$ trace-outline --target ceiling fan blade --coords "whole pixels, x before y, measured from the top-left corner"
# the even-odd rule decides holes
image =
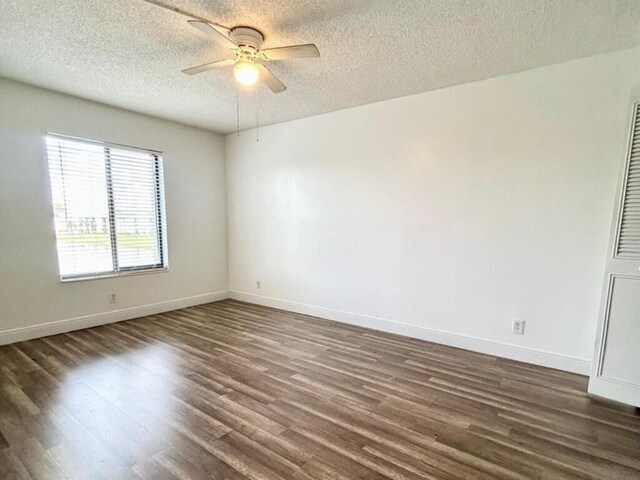
[[[320,53],[315,44],[305,44],[303,45],[298,45],[274,48],[263,50],[262,51],[266,56],[268,60],[278,60],[294,58],[306,58],[319,57]]]
[[[279,93],[285,91],[287,87],[271,72],[268,68],[261,64],[257,64],[260,71],[260,80],[274,93]]]
[[[233,65],[237,59],[224,59],[198,66],[182,70],[182,73],[189,74],[187,75],[192,75],[204,72],[212,69],[229,66]]]
[[[228,48],[233,49],[237,48],[236,44],[228,38],[226,32],[228,32],[228,29],[214,25],[208,23],[203,21],[197,20],[188,20],[188,23],[202,32],[208,35],[213,38],[217,42]]]

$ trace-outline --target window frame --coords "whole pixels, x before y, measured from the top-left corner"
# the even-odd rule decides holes
[[[55,222],[55,213],[53,209],[53,201],[51,179],[49,172],[49,160],[47,152],[47,141],[49,137],[104,147],[105,174],[107,194],[107,204],[109,219],[109,231],[113,270],[102,273],[93,272],[80,274],[62,275],[60,271],[60,257],[57,245],[58,239],[58,233],[54,225],[54,230],[56,241],[56,256],[59,280],[64,283],[118,277],[125,276],[169,272],[166,219],[166,210],[164,190],[164,178],[163,155],[162,151],[109,142],[90,139],[47,131],[44,138],[44,156],[46,160],[48,185],[54,222]],[[118,266],[117,239],[117,232],[115,222],[115,207],[113,201],[113,187],[111,179],[111,163],[110,152],[111,148],[134,150],[146,153],[153,157],[154,178],[155,209],[158,220],[156,240],[160,259],[160,263],[126,267]]]

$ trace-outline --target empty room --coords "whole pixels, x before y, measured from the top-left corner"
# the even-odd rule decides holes
[[[0,0],[0,480],[640,480],[640,1],[625,0]]]

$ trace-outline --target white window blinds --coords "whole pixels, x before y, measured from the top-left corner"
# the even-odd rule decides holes
[[[167,266],[165,242],[163,176],[161,154],[157,152],[49,134],[46,139],[48,161],[54,214],[60,275],[63,280],[68,279],[118,274],[137,271],[163,269]]]
[[[616,249],[616,256],[627,258],[640,258],[640,104],[635,104],[629,152],[630,157],[627,164],[626,181],[622,205],[622,213]]]

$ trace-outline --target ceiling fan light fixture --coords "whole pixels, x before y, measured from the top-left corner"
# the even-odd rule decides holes
[[[259,78],[259,70],[257,66],[254,62],[247,60],[240,60],[234,67],[234,76],[237,81],[241,84],[245,86],[251,86],[255,84]]]
[[[244,26],[239,26],[232,28],[227,28],[217,24],[211,24],[204,21],[194,19],[189,20],[189,24],[206,34],[235,54],[235,58],[226,58],[186,69],[181,72],[190,75],[194,75],[219,68],[234,65],[234,78],[240,85],[251,86],[260,81],[274,93],[284,92],[287,88],[263,62],[274,60],[277,61],[298,58],[316,58],[320,56],[318,49],[314,44],[305,44],[271,48],[265,50],[261,49],[264,38],[263,34],[256,29]]]

